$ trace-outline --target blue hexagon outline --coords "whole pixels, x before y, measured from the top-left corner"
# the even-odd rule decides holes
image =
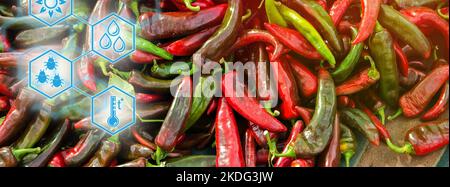
[[[50,27],[55,25],[67,19],[68,18],[72,15],[73,15],[73,6],[74,8],[73,0],[68,0],[66,1],[70,1],[70,10],[69,14],[68,14],[63,17],[62,17],[53,23],[50,23],[45,20],[42,19],[37,16],[35,16],[32,12],[32,6],[33,0],[29,0],[28,9],[28,14],[35,18],[36,19]]]
[[[35,58],[31,60],[30,61],[28,65],[28,86],[42,95],[43,95],[49,99],[55,98],[55,97],[72,88],[73,86],[73,62],[67,58],[63,55],[52,49],[50,50],[48,50],[42,54]],[[35,61],[49,53],[52,52],[70,63],[70,85],[64,89],[56,93],[51,96],[34,87],[31,80],[32,80],[32,71],[31,64]]]
[[[123,127],[119,129],[114,132],[112,132],[101,125],[96,123],[94,120],[94,117],[91,117],[91,123],[111,135],[115,135],[121,132],[130,127],[136,123],[136,101],[135,97],[130,94],[126,92],[114,85],[112,85],[107,88],[99,93],[91,97],[91,116],[95,116],[94,111],[94,99],[102,95],[108,91],[112,89],[115,89],[121,92],[132,99],[132,109],[133,113],[131,122],[128,123]]]
[[[91,38],[91,44],[92,48],[91,50],[95,53],[109,61],[109,62],[113,64],[121,60],[126,57],[132,53],[136,50],[136,28],[135,24],[123,18],[116,13],[112,13],[107,16],[94,24],[93,23],[90,27],[92,35],[94,36],[94,27],[104,21],[110,18],[111,17],[115,17],[119,19],[132,26],[132,47],[130,51],[122,55],[115,60],[113,60],[106,56],[95,50],[94,43],[94,37]]]

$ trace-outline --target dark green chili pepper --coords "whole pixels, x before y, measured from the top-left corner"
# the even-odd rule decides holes
[[[29,162],[24,164],[25,167],[43,167],[47,165],[49,161],[56,152],[57,152],[65,138],[69,133],[71,129],[71,125],[68,119],[66,119],[61,126],[57,129],[52,137],[45,145],[42,150],[43,150],[36,158]]]
[[[392,7],[387,5],[381,5],[379,16],[379,22],[401,41],[410,46],[417,52],[420,54],[426,59],[430,57],[432,48],[430,42],[426,37],[416,25],[412,23],[399,12]]]
[[[192,62],[185,62],[165,63],[160,65],[159,66],[155,60],[154,64],[151,69],[151,73],[150,73],[152,77],[164,79],[172,79],[180,75],[181,74],[186,75],[191,73]]]
[[[111,163],[119,153],[120,149],[120,144],[119,137],[120,136],[116,135],[104,140],[103,140],[101,145],[97,151],[94,155],[84,166],[87,167],[106,167],[110,166]]]
[[[65,25],[55,25],[57,26],[49,27],[45,27],[28,30],[26,30],[22,32],[17,35],[14,41],[15,44],[21,47],[26,48],[32,46],[46,44],[52,41],[60,41],[68,32],[70,28],[69,26]]]
[[[43,137],[49,126],[52,120],[52,106],[49,104],[44,102],[44,103],[39,113],[36,117],[34,121],[29,125],[22,135],[16,142],[14,147],[17,149],[31,148],[32,147]]]
[[[333,77],[336,82],[342,82],[346,80],[351,74],[356,66],[360,58],[360,56],[364,47],[364,43],[359,43],[355,45],[352,45],[352,47],[350,51],[346,57],[342,62],[332,74]],[[357,28],[351,27],[352,35],[353,39],[357,36],[358,32]]]
[[[317,1],[313,0],[281,0],[285,5],[301,13],[311,19],[311,21],[315,23],[314,25],[318,28],[323,37],[327,40],[329,45],[335,50],[335,55],[340,56],[344,51],[344,47],[342,39],[337,31],[331,18],[328,13]]]
[[[322,37],[312,24],[308,22],[308,21],[295,11],[284,5],[280,3],[276,5],[287,22],[294,26],[313,46],[322,56],[325,60],[327,60],[330,65],[333,69],[336,63],[336,62],[335,58],[325,42]]]
[[[392,106],[396,106],[398,102],[400,92],[399,81],[399,74],[396,62],[396,56],[393,44],[393,39],[389,32],[377,23],[375,31],[369,40],[368,44],[370,51],[371,55],[376,63],[376,66],[380,74],[379,87],[380,90],[379,93],[382,99],[390,105]]]
[[[208,108],[209,105],[213,98],[213,96],[215,92],[215,84],[210,84],[212,85],[208,86],[205,81],[209,78],[201,77],[200,77],[197,85],[195,86],[193,95],[192,106],[189,116],[188,120],[187,118],[186,126],[184,127],[184,131],[188,130],[191,126],[195,124],[205,112]]]
[[[284,27],[288,27],[288,25],[276,7],[275,4],[274,0],[265,0],[265,8],[267,15],[267,16],[269,23],[277,24],[278,25]]]
[[[140,37],[136,36],[136,49],[139,50],[147,52],[158,56],[166,60],[171,60],[173,59],[173,55],[166,51],[166,50],[159,47],[151,42],[144,39]],[[125,36],[125,40],[130,41],[132,40],[131,33],[128,33],[123,36]]]
[[[16,167],[20,161],[25,156],[29,154],[33,154],[38,153],[42,150],[38,147],[39,148],[18,149],[14,149],[10,147],[3,147],[1,148],[0,149],[0,167]]]
[[[379,135],[378,130],[369,117],[362,111],[358,109],[346,108],[340,111],[341,122],[357,130],[363,134],[369,141],[370,142],[375,145],[379,145],[380,139]]]
[[[343,156],[345,160],[346,166],[349,167],[350,165],[350,161],[356,152],[357,146],[356,138],[354,134],[351,130],[350,128],[343,124],[340,124],[341,130],[340,149],[341,153]]]
[[[190,156],[184,157],[177,159],[173,160],[169,160],[167,164],[166,162],[166,167],[215,167],[216,165],[216,156],[214,155],[196,155],[194,156]]]

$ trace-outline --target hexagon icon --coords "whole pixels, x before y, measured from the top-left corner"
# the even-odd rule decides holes
[[[112,86],[92,97],[91,112],[91,122],[108,133],[112,135],[116,134],[122,131],[135,124],[136,120],[136,106],[134,97],[128,93],[115,86]]]
[[[73,12],[73,0],[29,0],[28,10],[29,14],[30,15],[49,26],[52,26],[64,20],[70,16]]]
[[[136,39],[135,34],[135,25],[127,20],[121,17],[114,12],[91,26],[91,34],[92,32],[91,42],[92,50],[99,55],[112,63],[114,63],[134,52],[135,48]]]
[[[62,93],[68,89],[72,87],[72,76],[73,72],[71,60],[53,50],[49,50],[35,58],[29,62],[28,69],[28,74],[29,78],[28,82],[30,87],[48,98],[53,98],[58,95]]]

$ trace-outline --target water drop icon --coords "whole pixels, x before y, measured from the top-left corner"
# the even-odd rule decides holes
[[[120,37],[118,37],[114,43],[113,49],[114,47],[115,52],[120,53],[124,51],[125,51],[125,41]]]
[[[114,19],[109,25],[108,28],[108,34],[111,36],[116,36],[120,34],[120,28],[118,24]]]
[[[105,33],[100,39],[100,43],[99,43],[101,48],[106,50],[107,49],[111,48],[112,42],[110,37]]]

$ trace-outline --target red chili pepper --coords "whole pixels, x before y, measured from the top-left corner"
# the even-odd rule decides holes
[[[252,135],[251,129],[250,128],[246,130],[245,137],[245,159],[246,167],[255,167],[256,165],[256,145],[254,139]]]
[[[221,98],[219,101],[218,111],[216,117],[216,129],[215,127],[216,135],[216,167],[245,167],[245,163],[238,130],[237,124],[231,107],[227,104],[227,100],[225,98]]]
[[[57,153],[50,159],[50,160],[48,164],[48,167],[66,167],[66,164],[65,164],[63,155],[65,151],[61,151]]]
[[[309,109],[297,106],[295,107],[296,113],[297,111],[299,115],[302,119],[307,126],[310,122],[312,118],[313,113],[314,112]]]
[[[285,144],[283,151],[283,153],[288,151],[289,147],[290,144],[297,139],[297,136],[303,131],[304,125],[302,121],[297,121],[292,128],[288,139]],[[285,157],[281,157],[279,158],[278,158],[274,165],[274,167],[289,167],[291,162],[293,161],[293,158]]]
[[[130,60],[134,62],[134,63],[141,64],[147,64],[154,63],[154,60],[162,60],[162,58],[158,56],[140,50],[136,50],[135,52],[130,55]]]
[[[284,50],[284,46],[270,33],[266,31],[257,29],[251,29],[249,30],[243,32],[243,33],[237,40],[231,48],[231,51],[233,51],[250,44],[260,42],[267,43],[271,44],[274,48],[274,52],[271,54],[273,54],[270,58],[271,62],[279,58],[283,54]]]
[[[272,132],[284,132],[288,130],[284,125],[271,115],[267,111],[261,107],[256,98],[249,97],[244,95],[237,95],[237,90],[243,91],[246,90],[245,86],[241,83],[236,81],[236,72],[228,72],[223,76],[222,85],[222,90],[228,104],[237,112],[242,116],[262,128]]]
[[[218,105],[218,101],[217,99],[213,99],[209,105],[206,113],[208,116],[211,115],[215,110],[216,112],[216,109]]]
[[[268,32],[269,32],[281,42],[281,43],[297,53],[307,58],[312,59],[322,59],[322,57],[312,45],[301,35],[298,31],[287,28],[284,28],[275,24],[273,24],[265,23],[264,26]]]
[[[189,56],[196,52],[215,32],[218,28],[220,26],[216,26],[204,30],[198,33],[196,33],[176,41],[170,44],[167,47],[163,48],[173,55],[178,56]]]
[[[0,112],[2,112],[9,111],[10,107],[9,101],[9,97],[5,96],[0,96]]]
[[[361,0],[362,14],[361,21],[361,25],[360,25],[358,34],[354,41],[351,43],[354,45],[364,41],[373,33],[376,23],[380,9],[382,2],[382,0]]]
[[[74,124],[73,125],[74,129],[79,130],[88,130],[92,129],[91,120],[91,118],[90,117],[86,117],[79,121]]]
[[[405,139],[411,144],[414,150],[414,154],[419,156],[428,154],[445,146],[449,144],[449,123],[448,119],[436,122],[425,123],[410,129],[407,134]]]
[[[441,65],[432,70],[424,79],[411,90],[405,94],[400,98],[400,106],[402,109],[404,116],[409,117],[414,117],[420,114],[427,106],[435,95],[439,90],[445,83],[449,78],[449,65]]]
[[[149,104],[147,103],[152,103],[164,100],[165,98],[165,96],[157,94],[141,93],[136,93],[136,100],[138,103]]]
[[[332,19],[333,22],[336,27],[340,25],[338,24],[342,21],[341,20],[348,8],[351,4],[353,0],[336,0],[330,9],[329,14]]]
[[[197,0],[193,2],[190,4],[194,7],[200,7],[198,8],[203,9],[211,7],[215,5],[215,3],[211,0]],[[179,9],[177,10],[184,11],[191,11],[185,4],[183,0],[171,0],[174,5]]]
[[[443,19],[433,10],[429,8],[423,7],[409,7],[411,8],[403,9],[400,11],[407,19],[415,24],[422,30],[426,30],[430,27],[431,27],[433,31],[435,29],[439,31],[443,36],[446,41],[445,43],[448,51],[449,47],[449,25],[447,21]]]
[[[338,96],[338,103],[339,107],[342,107],[355,108],[356,106],[355,102],[348,96],[344,95],[340,96]]]
[[[314,159],[297,159],[293,161],[292,162],[290,166],[293,167],[314,167]]]
[[[378,131],[382,136],[385,139],[391,139],[391,137],[387,129],[386,128],[374,113],[367,107],[363,104],[361,102],[357,101],[358,103],[358,105],[361,109],[370,119],[374,124]]]
[[[404,77],[408,77],[409,67],[409,63],[408,59],[406,55],[403,51],[397,40],[394,40],[394,48],[397,56],[399,60],[396,61],[399,63],[397,63],[399,70],[399,71]]]
[[[295,110],[295,106],[300,106],[300,100],[298,88],[293,73],[291,72],[291,68],[286,58],[284,56],[279,60],[273,62],[274,68],[276,68],[275,72],[278,82],[278,88],[279,98],[281,99],[281,103],[279,107],[281,113],[280,117],[287,120],[292,119],[298,118],[299,116],[298,112]]]
[[[0,35],[0,52],[6,52],[10,50],[11,46],[10,42],[8,40],[5,35],[1,34]]]
[[[83,56],[80,61],[76,63],[78,67],[77,70],[78,75],[80,80],[85,87],[94,92],[95,92],[97,87],[96,84],[95,72],[95,68],[91,60],[88,56]]]
[[[257,164],[266,164],[268,163],[269,155],[269,150],[264,148],[260,149],[259,149],[256,154],[256,159]]]
[[[437,119],[441,114],[445,112],[448,107],[449,95],[449,85],[447,82],[441,89],[440,94],[436,103],[421,117],[422,120],[429,121]]]
[[[378,81],[380,77],[379,73],[375,67],[373,60],[368,56],[365,57],[370,60],[371,66],[371,67],[365,69],[359,72],[349,79],[340,85],[336,87],[336,94],[337,96],[344,95],[350,95],[359,92],[368,88],[374,84]]]
[[[306,98],[310,98],[311,97],[317,93],[318,85],[318,80],[316,75],[312,72],[305,66],[290,55],[286,55],[287,60],[288,60],[293,73],[296,79],[301,95]]]

